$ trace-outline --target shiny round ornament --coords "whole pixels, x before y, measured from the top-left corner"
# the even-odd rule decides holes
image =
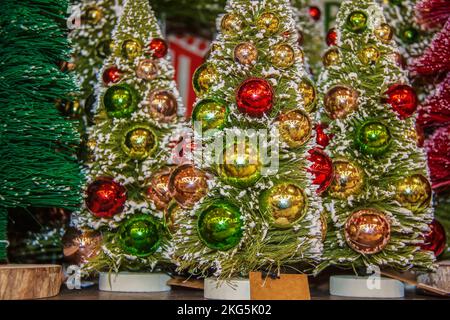
[[[197,96],[202,97],[208,92],[210,87],[217,81],[217,75],[216,68],[210,64],[206,63],[198,67],[194,73],[193,78],[193,87],[195,92]]]
[[[149,215],[138,215],[125,221],[120,228],[119,233],[119,239],[122,249],[128,254],[139,257],[145,257],[154,253],[160,246],[161,239],[159,222],[156,219]]]
[[[244,25],[244,21],[243,17],[237,14],[232,13],[228,13],[223,16],[223,17],[221,21],[221,31],[225,34],[230,36],[234,36],[236,35],[243,29]]]
[[[280,26],[280,20],[278,16],[274,13],[270,12],[265,12],[259,16],[256,23],[259,30],[264,30],[264,34],[265,36],[269,36],[274,34],[279,30]]]
[[[316,103],[316,90],[314,86],[310,80],[304,77],[299,85],[298,91],[299,91],[302,97],[304,105],[305,110],[309,112],[313,110]]]
[[[444,228],[441,223],[440,224],[435,218],[429,226],[430,230],[424,235],[424,242],[421,246],[422,250],[433,251],[434,255],[437,257],[443,253],[446,246],[446,233]]]
[[[274,100],[274,93],[272,87],[267,80],[260,78],[249,78],[242,83],[238,89],[236,95],[236,100],[239,111],[253,117],[260,117],[271,110],[273,106]]]
[[[330,193],[332,197],[340,199],[346,199],[350,196],[357,195],[361,192],[364,186],[364,174],[361,168],[354,164],[346,160],[335,160],[333,163],[334,177],[332,182],[329,188]]]
[[[224,149],[222,156],[219,163],[218,170],[219,177],[226,183],[236,187],[243,188],[253,185],[261,178],[261,173],[262,165],[258,149],[250,144],[246,143],[241,153],[240,147],[236,144]]]
[[[171,173],[169,169],[163,169],[152,176],[150,180],[149,185],[146,190],[146,196],[155,206],[157,210],[162,210],[166,209],[170,202],[172,198],[169,191],[169,183],[170,173]]]
[[[316,143],[320,146],[324,148],[327,147],[330,141],[330,137],[325,132],[326,127],[322,124],[317,124],[315,128],[316,134]]]
[[[83,110],[81,106],[80,101],[76,100],[70,101],[71,100],[67,100],[61,101],[62,100],[57,100],[56,105],[57,108],[63,115],[73,119],[78,119],[82,116]]]
[[[416,29],[412,27],[410,27],[403,29],[400,33],[400,37],[403,42],[407,44],[412,44],[418,42],[419,38],[419,33]]]
[[[297,148],[303,145],[310,139],[312,131],[312,125],[309,116],[300,110],[293,110],[281,113],[278,118],[279,124],[278,126],[281,138],[290,148]]]
[[[307,198],[302,189],[295,184],[287,183],[282,183],[276,185],[263,193],[260,200],[260,208],[269,214],[272,224],[278,228],[289,228],[295,223],[302,219],[306,211],[307,205]]]
[[[229,112],[228,108],[224,102],[220,100],[214,99],[203,99],[196,104],[192,113],[192,118],[193,122],[199,121],[201,124],[202,132],[215,129],[219,130],[223,129],[227,121]]]
[[[376,28],[375,27],[374,33],[377,38],[382,42],[384,43],[388,43],[392,40],[393,36],[393,30],[391,26],[385,23],[382,23],[381,25]]]
[[[108,88],[105,93],[103,97],[103,104],[105,107],[107,113],[110,117],[119,118],[124,118],[129,116],[137,109],[138,99],[138,95],[135,89],[127,84],[118,84]]]
[[[320,20],[321,16],[321,11],[319,7],[315,6],[310,6],[308,11],[311,18],[315,21],[316,21]]]
[[[103,16],[103,14],[100,8],[94,6],[87,9],[84,16],[84,21],[89,24],[93,25],[98,24],[101,20]]]
[[[378,121],[368,121],[360,126],[356,131],[355,142],[359,149],[363,154],[375,156],[381,155],[386,152],[389,147],[391,143],[391,135],[390,131],[388,127],[382,123]]]
[[[380,211],[373,209],[363,209],[353,213],[346,222],[344,232],[347,244],[354,250],[362,254],[374,254],[383,250],[389,242],[391,231],[390,223],[387,217]]]
[[[360,33],[366,30],[367,26],[367,14],[361,11],[354,11],[347,17],[346,24],[347,28],[351,31],[356,33]]]
[[[417,108],[418,101],[417,96],[414,89],[408,85],[396,84],[390,87],[386,93],[387,97],[387,101],[392,107],[395,112],[399,115],[401,119],[407,118],[414,114]]]
[[[130,60],[134,60],[134,59],[142,54],[142,46],[139,41],[132,39],[128,39],[130,40],[125,40],[122,44],[122,54],[123,58]]]
[[[162,39],[158,38],[153,38],[155,39],[152,39],[149,45],[149,47],[152,57],[158,59],[162,58],[167,54],[168,50],[168,46],[166,42]]]
[[[154,60],[148,59],[144,59],[139,62],[137,67],[136,68],[136,76],[141,79],[146,80],[151,80],[155,79],[158,75],[158,67]]]
[[[334,172],[332,160],[330,158],[326,153],[317,147],[309,151],[308,160],[313,164],[307,169],[314,177],[312,184],[318,186],[316,192],[319,194],[323,193],[330,185],[333,180],[333,176]]]
[[[280,68],[285,69],[290,67],[294,64],[295,60],[295,53],[293,48],[288,44],[278,44],[274,49],[273,48],[271,61],[274,66]]]
[[[105,59],[112,53],[114,49],[114,45],[112,41],[109,39],[105,39],[107,40],[100,41],[97,46],[96,48],[96,52],[97,56],[103,59]]]
[[[380,53],[378,49],[374,46],[370,45],[363,48],[363,49],[359,51],[358,56],[359,60],[365,65],[372,65],[377,63],[380,57]]]
[[[208,179],[206,173],[190,164],[184,164],[177,167],[171,174],[169,180],[169,191],[173,198],[184,208],[191,208],[208,193]]]
[[[404,178],[398,181],[396,187],[396,200],[402,205],[410,210],[414,211],[419,210],[425,208],[429,206],[431,201],[432,192],[430,183],[426,177],[420,174],[415,174]]]
[[[149,109],[151,117],[155,120],[165,123],[171,122],[176,118],[177,114],[178,104],[177,100],[173,94],[168,91],[163,90],[159,91],[155,91],[151,93],[148,100],[149,104]]]
[[[328,50],[327,50],[323,56],[322,61],[325,67],[326,66],[327,67],[339,64],[341,61],[340,53],[338,49],[336,48],[332,48]]]
[[[104,70],[102,77],[104,84],[108,85],[112,83],[116,83],[120,81],[122,75],[120,70],[115,66],[112,66]]]
[[[64,261],[73,264],[79,265],[84,264],[95,258],[101,252],[102,238],[101,233],[94,231],[81,231],[74,228],[68,228],[62,239],[63,245]]]
[[[177,219],[178,221],[179,217],[183,214],[183,210],[179,204],[175,201],[171,201],[173,202],[170,202],[166,210],[165,211],[165,218],[166,224],[169,230],[172,234],[176,232],[178,228]]]
[[[98,178],[87,187],[85,203],[89,211],[97,218],[111,218],[122,211],[127,198],[126,189],[120,184],[116,182],[111,178],[107,177]]]
[[[243,65],[252,65],[256,63],[258,56],[258,51],[255,45],[250,42],[244,42],[237,45],[234,50],[234,60],[239,63]]]
[[[346,86],[338,85],[331,88],[326,94],[324,98],[324,105],[328,115],[333,119],[343,118],[350,113],[357,109],[358,105],[358,95],[357,91],[352,88]]]
[[[326,42],[328,46],[335,46],[337,43],[337,32],[336,28],[331,28],[328,32],[326,36]]]
[[[223,201],[217,201],[199,213],[197,226],[198,234],[203,243],[208,247],[215,250],[224,251],[234,248],[239,244],[243,235],[243,222],[239,208],[229,202]]]
[[[147,158],[154,153],[158,145],[157,140],[157,136],[150,127],[142,125],[136,125],[126,131],[123,136],[121,144],[122,149],[126,155],[132,159],[137,160],[143,160]]]

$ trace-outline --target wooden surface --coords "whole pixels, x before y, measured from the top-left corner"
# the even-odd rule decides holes
[[[311,300],[309,287],[308,276],[303,274],[280,274],[278,279],[273,279],[268,276],[262,276],[261,272],[251,272],[249,276],[250,282],[251,300]]]
[[[51,297],[58,295],[60,290],[62,279],[61,266],[57,265],[0,265],[0,300],[10,300],[35,299]]]

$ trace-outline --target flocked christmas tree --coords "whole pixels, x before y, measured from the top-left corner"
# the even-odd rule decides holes
[[[1,158],[0,165],[0,262],[6,258],[6,239],[7,209],[35,207],[45,208],[52,207],[74,209],[80,201],[80,192],[81,178],[79,166],[74,155],[76,145],[80,142],[75,122],[65,120],[55,106],[57,100],[67,99],[69,94],[77,90],[74,79],[68,74],[61,71],[58,66],[58,61],[67,61],[69,57],[69,47],[63,28],[66,18],[64,14],[67,10],[67,1],[20,1],[6,0],[1,3],[0,24],[0,77],[2,85],[0,91],[0,106],[2,113],[0,129],[1,144],[0,151]]]
[[[330,179],[331,162],[327,156],[315,147],[310,112],[314,106],[315,89],[304,72],[302,53],[298,45],[298,36],[290,2],[285,0],[250,1],[241,0],[229,0],[226,6],[226,14],[221,17],[219,34],[213,43],[209,58],[195,73],[193,81],[198,97],[192,116],[195,130],[194,148],[194,164],[187,164],[176,169],[169,180],[177,201],[172,210],[173,224],[172,255],[180,271],[188,271],[197,275],[227,278],[240,275],[244,276],[254,270],[280,272],[283,266],[300,263],[304,266],[319,261],[322,247],[321,202],[319,195]],[[186,193],[189,188],[197,193]]]
[[[423,55],[413,60],[410,67],[413,75],[427,76],[431,75],[441,80],[419,108],[418,123],[429,131],[436,130],[427,140],[426,146],[432,186],[437,193],[436,210],[436,216],[437,220],[433,222],[433,228],[426,238],[427,246],[439,256],[445,251],[445,230],[450,233],[450,216],[449,212],[450,200],[450,95],[450,2],[445,0],[424,0],[417,3],[416,9],[418,20],[422,28],[431,30],[442,29],[434,35],[429,47],[424,51]],[[441,258],[449,257],[448,250]]]
[[[386,23],[380,6],[373,1],[344,1],[337,16],[337,44],[325,54],[325,58],[333,51],[333,58],[321,74],[319,81],[320,103],[330,122],[329,132],[332,137],[327,149],[333,158],[334,179],[324,199],[324,206],[330,217],[330,223],[324,247],[324,260],[318,271],[329,265],[360,267],[375,265],[401,269],[418,268],[431,268],[434,257],[433,252],[421,249],[424,234],[433,218],[433,211],[430,205],[432,195],[426,167],[426,160],[422,150],[417,147],[414,112],[417,106],[417,97],[396,59],[397,48],[393,40],[393,28]]]
[[[168,57],[168,47],[162,36],[154,14],[146,0],[130,0],[125,2],[124,10],[113,36],[114,47],[110,56],[104,63],[99,80],[96,108],[95,124],[89,131],[89,145],[91,149],[91,160],[87,165],[87,181],[84,204],[76,219],[78,226],[87,232],[87,237],[97,239],[100,233],[103,239],[101,249],[98,255],[92,252],[86,270],[148,270],[160,265],[158,262],[164,262],[163,257],[168,237],[166,225],[163,219],[163,211],[168,200],[166,185],[169,170],[167,164],[171,159],[171,136],[174,132],[177,120],[177,112],[183,113],[180,98],[173,79],[174,73]]]

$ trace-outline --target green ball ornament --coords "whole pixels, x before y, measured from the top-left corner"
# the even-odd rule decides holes
[[[360,33],[364,31],[367,27],[367,14],[361,11],[353,11],[348,17],[346,23],[349,30],[356,33]]]
[[[130,86],[126,84],[120,84],[109,87],[106,91],[103,97],[103,105],[104,105],[108,115],[115,118],[124,118],[129,116],[137,109],[138,99],[138,95],[135,89]]]
[[[382,123],[377,121],[370,121],[363,124],[357,129],[356,133],[356,137],[355,141],[361,152],[367,155],[377,156],[383,154],[389,147],[391,143],[391,134],[388,127]]]
[[[226,201],[217,201],[201,212],[200,213],[198,219],[198,234],[203,243],[208,247],[215,250],[224,251],[228,250],[238,245],[243,235],[243,222],[239,208],[232,204]]]
[[[202,132],[206,132],[208,130],[219,129],[217,130],[223,129],[227,121],[229,110],[224,102],[216,99],[203,99],[197,103],[193,111],[192,116],[193,122],[199,121],[201,124]]]
[[[419,37],[419,33],[415,28],[411,27],[404,29],[401,32],[400,37],[404,43],[411,44],[415,43],[417,42]]]
[[[119,239],[122,249],[127,253],[139,257],[145,257],[150,255],[158,249],[161,241],[160,236],[159,224],[154,217],[147,215],[140,215],[127,220],[121,227],[119,231]]]

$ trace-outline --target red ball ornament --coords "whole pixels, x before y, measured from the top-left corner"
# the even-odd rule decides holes
[[[320,19],[321,15],[321,11],[318,7],[314,6],[310,6],[312,7],[309,7],[309,14],[312,19],[316,21],[318,21]]]
[[[328,146],[330,139],[330,138],[324,131],[326,127],[325,126],[321,124],[317,124],[315,128],[316,132],[316,143],[322,147],[324,148]]]
[[[328,46],[335,46],[337,43],[337,33],[336,28],[331,28],[328,32],[326,36],[326,42]]]
[[[429,226],[430,230],[427,234],[424,235],[424,242],[421,246],[422,250],[433,251],[436,257],[442,254],[445,248],[446,244],[446,235],[444,227],[436,220],[433,220]]]
[[[150,43],[149,46],[150,49],[154,58],[161,58],[165,56],[167,54],[168,50],[168,46],[166,42],[162,39],[158,38],[154,38]]]
[[[333,165],[331,160],[329,156],[325,152],[318,148],[315,148],[309,151],[310,155],[309,154],[308,160],[312,162],[312,166],[307,170],[312,173],[315,177],[312,184],[318,185],[317,193],[320,194],[324,192],[330,185],[333,179]]]
[[[240,86],[237,91],[236,98],[237,105],[240,112],[245,113],[251,116],[256,117],[260,117],[264,114],[271,110],[273,106],[274,94],[273,89],[269,82],[264,79],[258,78],[249,78],[243,82]]]
[[[386,93],[388,97],[387,101],[398,114],[400,118],[404,119],[414,114],[417,108],[417,102],[418,104],[417,96],[413,88],[407,85],[396,84],[391,86]]]
[[[116,214],[121,212],[127,199],[126,188],[109,177],[102,177],[97,179],[89,185],[86,191],[87,197],[85,201],[88,209],[95,217],[102,218],[111,218]]]
[[[107,85],[112,83],[116,83],[120,80],[121,76],[121,73],[119,69],[115,66],[111,66],[104,71],[102,76],[103,82]]]

